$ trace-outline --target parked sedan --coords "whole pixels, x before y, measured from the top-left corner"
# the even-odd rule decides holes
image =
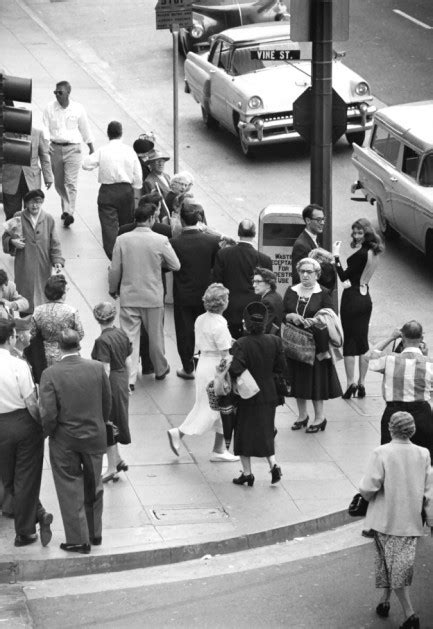
[[[289,20],[288,8],[290,0],[196,0],[192,6],[193,12],[192,16],[193,22],[191,27],[187,29],[180,29],[179,43],[181,52],[186,56],[189,51],[199,52],[209,48],[209,38],[229,28],[261,22],[272,22],[284,20]]]
[[[290,26],[283,24],[258,24],[226,30],[215,37],[209,53],[189,53],[185,62],[185,91],[190,92],[201,107],[204,122],[209,127],[219,123],[239,138],[242,150],[246,156],[259,147],[268,144],[284,143],[300,136],[294,128],[293,104],[295,100],[311,86],[312,56],[312,43],[297,43],[290,40]],[[335,58],[333,65],[333,87],[342,102],[343,113],[346,106],[346,138],[351,143],[363,144],[366,130],[372,127],[372,117],[375,110],[369,84],[361,77]]]

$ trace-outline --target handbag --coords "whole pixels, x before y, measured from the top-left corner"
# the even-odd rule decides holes
[[[233,384],[233,391],[237,394],[243,399],[250,399],[260,391],[260,389],[248,369],[247,369],[238,376],[236,380]]]
[[[356,493],[349,506],[348,511],[349,515],[353,517],[361,517],[366,515],[368,506],[368,501],[364,499],[360,493]]]
[[[291,323],[286,323],[283,332],[283,344],[286,357],[293,360],[307,364],[311,366],[314,364],[316,352],[316,347],[313,334],[311,331],[298,327]]]
[[[228,372],[230,365],[230,361],[223,357],[220,362],[216,367],[214,378],[214,391],[217,396],[223,396],[227,395],[231,392],[232,388],[232,384],[230,375]]]
[[[274,374],[273,378],[274,378],[275,385],[277,394],[280,397],[289,397],[291,393],[291,387],[285,377],[281,374]]]

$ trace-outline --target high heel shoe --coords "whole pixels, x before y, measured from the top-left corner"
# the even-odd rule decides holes
[[[388,602],[382,602],[377,605],[376,610],[377,615],[378,615],[383,618],[384,618],[388,617],[390,608],[390,603]]]
[[[117,464],[116,468],[118,472],[124,471],[123,472],[129,471],[128,470],[129,468],[127,464],[122,460]]]
[[[281,467],[280,467],[275,464],[274,465],[271,470],[272,480],[271,479],[271,484],[275,484],[281,480],[282,474]]]
[[[345,392],[342,396],[342,399],[349,399],[353,396],[354,397],[358,388],[356,384],[352,383]]]
[[[360,384],[358,384],[357,387],[357,397],[360,398],[365,398],[366,394],[365,386]]]
[[[303,420],[299,420],[295,421],[291,427],[291,430],[299,430],[305,427],[307,427],[309,421],[309,417],[307,414],[307,417]]]
[[[313,424],[308,427],[305,432],[308,433],[316,433],[320,431],[324,431],[326,428],[327,423],[327,419],[326,418],[319,424]]]
[[[420,625],[419,617],[415,614],[412,614],[411,616],[407,618],[405,622],[401,625],[400,624],[400,629],[419,629]]]
[[[246,475],[242,472],[240,476],[236,478],[233,479],[233,483],[237,485],[242,485],[246,483],[247,483],[249,487],[253,487],[255,478],[253,474]]]

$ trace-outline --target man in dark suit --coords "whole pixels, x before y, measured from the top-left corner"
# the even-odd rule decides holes
[[[306,226],[303,231],[294,243],[292,254],[292,285],[298,284],[300,280],[296,267],[298,262],[309,255],[310,251],[320,246],[318,240],[318,236],[323,233],[325,218],[323,208],[316,204],[310,204],[303,209],[302,216]]]
[[[186,379],[194,379],[194,363],[193,358],[195,343],[194,325],[197,317],[205,311],[202,300],[203,295],[211,280],[211,272],[219,246],[219,238],[200,230],[197,226],[200,217],[199,206],[193,203],[184,203],[181,210],[180,217],[182,225],[182,232],[170,241],[174,250],[178,257],[181,265],[180,270],[173,272],[173,289],[174,319],[178,353],[182,363],[182,369],[177,371],[177,376]]]
[[[259,266],[272,270],[272,262],[270,257],[257,251],[253,245],[253,240],[256,234],[255,224],[250,219],[245,219],[240,222],[238,229],[239,242],[235,245],[223,248],[217,253],[213,271],[213,281],[222,283],[229,291],[229,305],[224,315],[227,319],[230,332],[234,339],[238,339],[242,335],[243,329],[242,321],[244,308],[250,303],[257,300],[253,286],[254,269]]]
[[[40,407],[44,433],[49,436],[50,460],[67,542],[60,545],[61,550],[86,554],[90,553],[90,544],[100,545],[102,541],[103,486],[101,479],[103,454],[106,450],[106,425],[111,411],[111,391],[109,381],[101,362],[81,358],[79,354],[80,347],[78,332],[69,329],[62,332],[59,344],[61,359],[43,372],[40,385]]]

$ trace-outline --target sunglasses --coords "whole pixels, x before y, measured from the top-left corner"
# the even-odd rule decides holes
[[[61,90],[55,90],[52,92],[56,95],[58,95],[61,94],[59,95],[66,93],[65,91]]]

